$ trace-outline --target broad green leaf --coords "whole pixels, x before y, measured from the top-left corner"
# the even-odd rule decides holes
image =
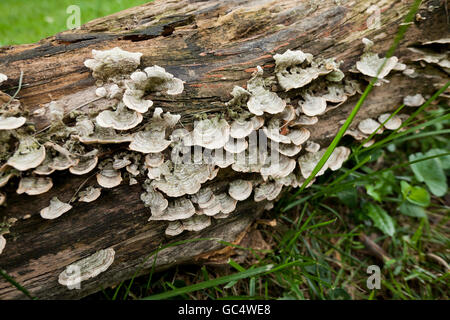
[[[401,190],[404,197],[406,199],[413,204],[425,207],[429,206],[430,202],[430,196],[426,189],[420,187],[414,186],[412,186],[405,181],[401,181]]]
[[[423,207],[418,206],[405,201],[406,202],[402,203],[399,207],[399,210],[402,214],[413,217],[422,218],[427,217],[425,210],[424,211]]]
[[[436,196],[440,197],[446,194],[448,188],[445,174],[440,161],[436,158],[432,158],[434,159],[430,159],[412,164],[410,166],[418,180],[425,183],[431,192]],[[409,155],[409,161],[413,161],[433,155],[435,153],[427,154],[418,153]]]
[[[445,170],[449,170],[450,168],[450,155],[445,155],[447,156],[442,156],[437,158],[441,163],[442,168]],[[448,150],[435,148],[430,150],[425,154],[428,156],[438,155],[441,154],[448,153],[450,150]]]
[[[393,236],[395,232],[395,228],[393,219],[389,215],[384,209],[377,205],[372,203],[366,203],[363,209],[367,215],[373,222],[375,227],[379,229],[384,233],[390,236]]]

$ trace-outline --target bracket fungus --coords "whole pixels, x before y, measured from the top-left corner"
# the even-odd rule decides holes
[[[229,195],[234,199],[238,201],[242,201],[247,199],[251,194],[253,189],[252,183],[253,182],[240,179],[230,182],[230,183],[228,191]]]
[[[425,103],[425,100],[423,96],[419,93],[420,94],[413,95],[409,95],[405,97],[404,96],[403,102],[406,106],[413,107],[418,107]]]
[[[42,209],[40,212],[41,217],[45,219],[55,219],[59,217],[63,214],[70,210],[72,207],[70,204],[62,202],[56,197],[53,197],[50,201],[50,205],[47,207]]]
[[[79,194],[79,201],[89,203],[94,201],[100,197],[101,193],[101,188],[97,188],[90,186],[91,187],[87,187],[83,192],[82,190]]]
[[[358,125],[358,128],[362,133],[370,135],[371,134],[377,130],[376,134],[381,134],[383,131],[382,126],[379,130],[378,127],[381,125],[377,121],[371,118],[367,118],[369,119],[362,120]]]
[[[382,114],[378,117],[378,121],[381,123],[384,123],[384,127],[389,130],[395,130],[399,128],[401,126],[402,122],[401,118],[396,115],[395,115],[385,123],[384,122],[392,115],[389,113],[384,113],[386,114]]]
[[[159,192],[153,189],[154,188],[147,183],[145,185],[146,193],[141,194],[141,200],[144,202],[145,206],[150,208],[152,216],[154,217],[163,215],[164,211],[167,209],[168,205],[168,200],[164,198],[164,196]]]
[[[212,117],[214,118],[202,120],[195,123],[194,128],[190,135],[185,137],[184,142],[186,146],[192,146],[194,145],[204,147],[208,149],[218,149],[224,147],[228,141],[230,136],[230,126],[225,119],[220,119],[220,121],[218,117]]]
[[[82,175],[90,172],[96,168],[98,162],[98,158],[97,154],[99,150],[95,149],[94,150],[82,156],[78,157],[78,163],[75,165],[70,167],[69,170],[72,174],[77,175]]]
[[[277,160],[271,162],[269,166],[263,166],[260,171],[261,174],[265,181],[269,176],[275,179],[282,178],[288,176],[292,172],[293,172],[296,166],[296,161],[280,154]]]
[[[170,221],[165,231],[165,234],[169,236],[175,236],[181,234],[184,230],[184,228],[182,222],[178,220],[174,221]]]
[[[2,253],[6,245],[6,240],[3,235],[0,235],[0,254]]]
[[[244,151],[248,148],[248,143],[245,139],[245,138],[238,139],[232,138],[230,137],[228,141],[224,146],[223,149],[228,152],[233,154],[240,153]]]
[[[299,100],[299,106],[300,106],[303,113],[307,116],[311,117],[323,114],[326,110],[327,105],[326,100],[325,98],[321,97],[316,97],[309,95],[311,94],[306,94],[304,95],[303,96],[304,100],[303,101]]]
[[[5,74],[1,73],[0,74],[0,84],[8,79],[8,78]]]
[[[202,230],[206,228],[211,225],[211,219],[209,216],[201,215],[195,215],[190,218],[182,221],[184,231],[193,231],[197,232]]]
[[[254,122],[252,121],[248,121],[244,119],[240,118],[233,121],[230,128],[230,136],[233,138],[240,139],[244,138],[248,136],[253,132],[254,128]]]
[[[8,117],[0,116],[0,130],[12,130],[20,128],[21,126],[25,124],[26,120],[26,118],[24,117]]]
[[[263,69],[259,66],[257,66],[257,69],[252,78],[247,82],[247,88],[251,95],[247,103],[249,111],[258,116],[264,115],[264,112],[271,114],[276,114],[282,112],[286,106],[286,102],[280,98],[277,94],[265,88],[265,83],[263,77]]]
[[[80,284],[81,282],[89,279],[95,277],[109,268],[114,261],[115,253],[114,249],[109,248],[107,249],[99,250],[94,254],[67,266],[65,270],[61,272],[58,278],[58,282],[62,285],[66,286],[70,289]]]
[[[268,200],[271,201],[277,198],[280,193],[282,189],[283,185],[275,182],[267,182],[259,185],[255,188],[254,199],[255,202],[259,202],[264,200]]]
[[[116,110],[114,111],[107,110],[103,111],[96,117],[96,121],[99,126],[105,128],[112,128],[118,130],[127,130],[131,129],[135,127],[142,122],[143,118],[142,114],[134,111],[127,108],[121,103],[119,103]]]
[[[125,51],[117,47],[104,51],[96,50],[92,50],[93,59],[89,59],[84,62],[85,66],[91,69],[95,78],[103,80],[113,77],[117,75],[128,74],[134,71],[140,64],[140,60],[142,56],[142,53],[136,52],[137,53]]]
[[[286,91],[293,89],[304,87],[320,76],[327,75],[330,81],[340,81],[343,79],[344,75],[339,68],[339,64],[332,59],[314,59],[312,54],[302,52],[301,50],[288,50],[282,54],[278,54],[274,55],[276,76],[281,87]]]
[[[169,204],[167,208],[161,215],[155,216],[152,215],[149,219],[149,221],[154,220],[161,220],[170,221],[181,220],[189,218],[194,215],[196,211],[194,206],[190,200],[186,198],[178,198]]]
[[[12,157],[8,159],[7,164],[15,168],[20,171],[25,171],[29,169],[35,168],[41,164],[44,160],[46,154],[44,146],[39,145],[37,141],[30,137],[26,137],[21,140],[18,148]]]
[[[19,194],[25,193],[29,195],[37,195],[42,194],[48,191],[52,188],[53,184],[52,180],[51,178],[43,177],[34,177],[30,176],[32,177],[24,177],[20,180],[18,188],[16,191]]]
[[[114,169],[112,163],[108,163],[96,176],[97,182],[99,185],[105,188],[113,188],[117,186],[122,182],[122,178],[121,173],[120,171]]]
[[[386,60],[386,58],[379,58],[378,54],[370,51],[373,44],[373,42],[365,38],[364,37],[363,42],[365,45],[365,52],[362,56],[360,60],[356,62],[356,67],[358,71],[365,75],[369,77],[379,77],[377,79],[387,81],[383,79],[396,67],[398,62],[398,58],[394,56],[391,57]],[[381,69],[382,65],[384,67]]]

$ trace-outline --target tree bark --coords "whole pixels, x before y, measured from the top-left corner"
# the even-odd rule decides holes
[[[187,125],[192,124],[195,113],[220,111],[231,97],[230,93],[234,85],[244,86],[257,65],[262,66],[266,75],[274,75],[273,55],[289,49],[300,49],[316,56],[344,61],[340,68],[347,74],[363,52],[362,37],[375,41],[374,52],[385,53],[392,43],[399,26],[413,1],[384,0],[376,2],[381,11],[381,29],[369,29],[366,22],[370,15],[366,11],[373,1],[309,1],[305,0],[249,1],[230,0],[202,1],[189,0],[171,1],[161,0],[89,22],[79,30],[67,31],[33,44],[0,48],[0,71],[10,78],[0,86],[0,90],[13,96],[19,81],[20,71],[24,72],[22,89],[17,97],[29,113],[38,131],[50,124],[47,118],[32,116],[34,111],[52,101],[63,101],[67,112],[95,99],[95,80],[82,62],[91,57],[91,49],[103,50],[118,47],[128,51],[143,52],[142,66],[158,65],[185,82],[185,90],[181,95],[152,99],[165,110],[182,115],[181,121]],[[147,272],[152,267],[153,257],[146,262],[146,257],[160,246],[188,239],[213,238],[237,243],[251,224],[264,210],[265,202],[239,201],[235,214],[226,219],[215,221],[211,227],[199,232],[187,232],[170,239],[164,233],[167,222],[146,221],[151,214],[140,199],[142,187],[123,185],[103,192],[101,198],[92,203],[75,203],[72,210],[55,220],[43,220],[38,212],[46,206],[54,195],[67,202],[87,177],[58,173],[52,175],[54,186],[49,192],[38,196],[16,195],[17,179],[2,189],[7,195],[7,206],[0,207],[0,220],[17,219],[5,236],[7,244],[0,258],[0,267],[39,299],[71,299],[80,298],[131,277],[137,271],[138,275]],[[448,36],[447,13],[443,1],[425,1],[420,8],[420,17],[412,24],[395,54],[401,62],[415,68],[418,74],[414,79],[397,72],[389,77],[390,84],[374,88],[353,123],[393,110],[400,105],[404,96],[419,93],[425,96],[435,92],[448,76],[437,67],[416,62],[408,47]],[[80,290],[70,290],[58,283],[58,276],[68,265],[109,246],[116,251],[115,261],[107,271],[92,279],[82,282]],[[219,241],[203,240],[170,247],[158,252],[156,270],[184,263],[191,263],[224,247]],[[338,108],[326,113],[311,130],[311,139],[325,146],[331,141],[357,100],[356,95]],[[0,299],[26,298],[23,294],[4,279],[0,279]],[[212,183],[224,185],[229,177],[224,169]],[[105,102],[97,101],[90,104],[102,109]]]

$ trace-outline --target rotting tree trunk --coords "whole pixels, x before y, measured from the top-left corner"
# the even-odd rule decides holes
[[[244,85],[257,65],[261,65],[267,74],[273,74],[274,66],[273,54],[296,48],[324,58],[334,57],[345,62],[340,68],[347,74],[364,50],[360,39],[366,37],[375,41],[374,51],[382,53],[390,46],[401,22],[413,1],[382,0],[375,3],[381,10],[381,29],[368,29],[367,22],[369,15],[366,11],[373,1],[309,1],[305,0],[249,1],[197,1],[193,0],[165,1],[151,3],[90,22],[77,31],[67,31],[35,44],[0,48],[0,71],[8,75],[9,80],[2,84],[1,90],[13,95],[18,82],[20,71],[24,71],[23,86],[17,98],[31,112],[53,100],[66,101],[67,111],[95,98],[95,80],[82,62],[91,57],[91,49],[102,50],[117,47],[130,51],[143,53],[142,65],[159,65],[186,83],[183,94],[169,98],[152,99],[165,110],[181,114],[183,123],[192,123],[193,115],[202,111],[220,110],[231,97],[230,93],[234,85]],[[253,221],[263,212],[265,202],[240,202],[235,213],[227,219],[215,221],[212,226],[198,233],[186,232],[174,238],[165,237],[166,222],[147,222],[149,212],[140,199],[141,187],[124,185],[103,192],[101,198],[92,203],[76,203],[70,212],[54,220],[43,220],[38,213],[40,209],[47,206],[53,195],[69,200],[86,178],[60,173],[53,176],[54,188],[41,196],[16,196],[14,185],[5,187],[8,196],[7,207],[0,207],[0,219],[14,218],[18,219],[6,236],[7,245],[0,257],[0,267],[36,296],[42,299],[63,298],[79,298],[129,278],[142,265],[139,274],[145,273],[151,266],[153,259],[142,264],[147,256],[162,244],[193,238],[216,238],[231,242],[239,241]],[[443,1],[424,1],[420,10],[421,18],[410,27],[396,54],[400,61],[419,70],[417,77],[413,79],[397,73],[389,77],[390,84],[375,88],[354,122],[395,109],[406,95],[420,92],[425,96],[435,91],[446,78],[445,72],[431,66],[421,66],[413,60],[407,47],[448,36],[447,13]],[[57,282],[58,275],[68,265],[106,247],[113,247],[116,252],[114,264],[105,272],[81,284],[81,290],[69,290]],[[191,263],[224,247],[216,241],[199,241],[168,248],[159,252],[155,268],[160,269],[183,263]],[[354,97],[342,106],[325,114],[318,125],[311,129],[313,140],[326,147],[359,97]],[[0,278],[0,299],[25,298],[23,294],[6,281]],[[33,119],[38,130],[48,126],[48,119]],[[220,173],[214,183],[223,183],[228,177]]]

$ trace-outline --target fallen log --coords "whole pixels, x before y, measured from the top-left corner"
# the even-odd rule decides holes
[[[203,118],[198,115],[212,116],[219,114],[231,123],[234,112],[229,112],[232,88],[237,85],[250,90],[248,80],[261,80],[257,67],[264,71],[264,87],[292,105],[305,104],[302,88],[286,89],[275,75],[281,64],[276,65],[273,55],[285,53],[289,49],[312,54],[315,59],[332,59],[343,62],[332,71],[341,70],[355,85],[363,88],[368,83],[365,75],[352,73],[364,50],[363,37],[374,41],[371,51],[384,54],[391,45],[399,26],[413,1],[382,0],[372,7],[370,1],[299,1],[292,0],[272,1],[204,1],[182,0],[178,1],[157,1],[89,22],[78,30],[66,31],[35,44],[0,47],[0,72],[9,78],[0,85],[2,103],[7,104],[18,88],[23,71],[22,85],[16,98],[27,121],[20,136],[16,133],[1,162],[3,173],[12,166],[3,165],[15,151],[25,133],[33,132],[41,144],[54,142],[61,127],[55,126],[55,105],[63,108],[61,123],[73,127],[75,116],[98,113],[109,108],[112,100],[98,94],[97,89],[108,83],[108,79],[99,80],[104,74],[95,75],[83,62],[92,58],[92,49],[105,51],[117,47],[129,52],[142,53],[138,67],[142,69],[156,65],[184,82],[183,93],[175,95],[149,95],[154,103],[149,115],[158,107],[181,117],[176,126],[192,129],[194,121]],[[231,215],[223,219],[213,219],[210,226],[198,232],[185,232],[173,237],[166,235],[167,221],[147,221],[152,214],[141,199],[146,176],[138,175],[135,184],[122,183],[115,188],[103,189],[99,198],[93,202],[73,202],[83,187],[96,185],[95,174],[73,175],[66,170],[51,173],[52,188],[47,192],[37,195],[17,194],[16,190],[23,172],[11,179],[0,191],[6,195],[6,204],[0,207],[0,233],[7,242],[0,256],[0,267],[39,299],[80,298],[129,278],[135,274],[143,274],[151,268],[154,259],[148,256],[162,246],[186,240],[187,242],[162,249],[157,255],[156,269],[161,270],[179,264],[195,262],[198,257],[206,257],[225,246],[218,239],[229,242],[237,242],[273,199],[257,201],[252,197],[238,203]],[[430,54],[440,52],[448,44],[434,42],[448,35],[447,11],[442,0],[425,1],[395,54],[401,64],[385,78],[390,82],[374,88],[354,122],[353,129],[363,120],[391,112],[402,103],[404,97],[420,93],[426,98],[446,82],[448,69],[437,61],[424,58],[424,47]],[[114,249],[114,261],[104,272],[81,283],[80,290],[71,290],[58,282],[60,275],[69,265],[106,248]],[[324,150],[336,133],[359,97],[356,88],[354,93],[319,115],[319,122],[308,127],[310,138]],[[230,180],[247,179],[248,174],[225,168],[202,186],[210,187],[218,193],[227,192]],[[53,197],[71,205],[72,209],[55,219],[42,219],[41,210],[48,206]],[[24,294],[0,278],[0,299],[26,298]],[[100,160],[128,151],[126,143],[98,149]],[[143,112],[145,121],[149,121],[147,112]],[[375,26],[378,18],[381,28]]]

